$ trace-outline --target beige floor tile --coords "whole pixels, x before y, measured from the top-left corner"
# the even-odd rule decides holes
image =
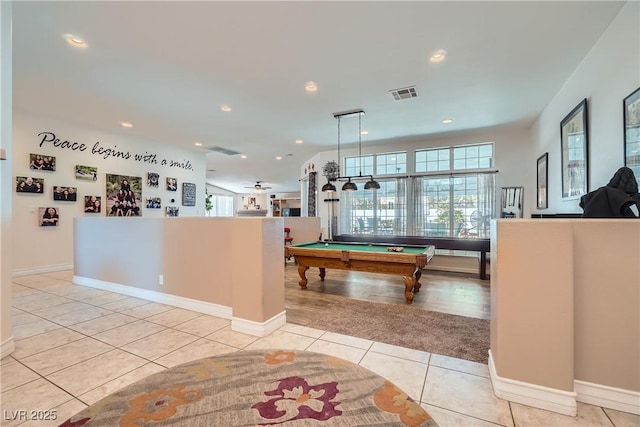
[[[431,416],[438,425],[438,427],[497,427],[499,425],[461,414],[441,408],[426,404],[420,404]]]
[[[38,353],[24,358],[20,361],[41,375],[45,376],[62,369],[91,358],[100,354],[105,353],[113,349],[113,347],[92,338],[87,337],[56,348]]]
[[[222,354],[239,351],[236,348],[213,341],[205,339],[200,339],[198,340],[155,360],[156,363],[166,367],[170,367],[182,364],[191,361],[204,358]]]
[[[148,302],[143,305],[136,306],[128,309],[126,314],[132,316],[142,319],[170,310],[175,309],[175,307],[158,303],[152,302]]]
[[[20,314],[12,315],[11,318],[11,322],[12,326],[16,326],[31,322],[37,321],[41,319],[37,316],[26,312],[21,312]]]
[[[113,313],[84,322],[79,323],[69,326],[69,328],[83,334],[91,336],[127,324],[138,321],[139,319],[119,313]]]
[[[96,306],[100,306],[129,298],[126,295],[112,292],[105,293],[107,294],[85,299],[82,302]],[[108,307],[102,307],[108,309]]]
[[[13,336],[15,340],[21,340],[32,336],[41,334],[50,331],[61,328],[62,326],[47,320],[43,319],[39,319],[39,320],[19,325],[13,327]]]
[[[560,414],[515,403],[511,403],[512,411],[516,426],[539,427],[588,427],[603,426],[612,427],[613,425],[606,415],[603,409],[599,407],[578,402],[577,412],[577,416],[573,417]]]
[[[234,331],[232,330],[230,325],[211,334],[206,336],[205,338],[240,349],[245,348],[245,347],[259,339],[259,337]]]
[[[74,301],[67,298],[44,293],[40,293],[36,294],[32,294],[21,297],[14,298],[11,305],[25,311],[30,312],[47,307],[51,307],[62,304],[73,302]]]
[[[640,415],[637,415],[612,409],[607,408],[603,408],[605,412],[613,422],[616,427],[640,427]]]
[[[421,402],[429,404],[494,423],[512,427],[513,423],[508,402],[494,396],[490,379],[474,375],[446,369],[434,366],[429,366]]]
[[[93,306],[77,301],[70,301],[70,302],[54,306],[31,310],[31,313],[48,319],[52,317],[77,311],[79,311],[93,308]]]
[[[27,417],[32,410],[47,410],[58,406],[72,399],[74,397],[42,378],[36,380],[2,393],[1,397],[3,414],[7,411],[16,411],[25,410]],[[24,417],[23,419],[3,420],[2,426],[12,426],[20,424],[28,420]]]
[[[330,332],[325,332],[321,337],[323,340],[346,345],[363,349],[367,350],[373,345],[373,341],[369,340],[336,333]]]
[[[113,313],[113,311],[105,309],[98,307],[91,306],[92,308],[84,310],[76,311],[68,313],[52,316],[48,319],[64,326],[68,326],[83,322],[101,317]]]
[[[0,388],[1,392],[7,391],[19,386],[40,378],[39,375],[14,359],[2,364],[2,368],[0,371]]]
[[[76,399],[73,399],[47,411],[43,411],[40,415],[43,416],[49,416],[51,419],[46,420],[42,419],[38,420],[36,419],[28,421],[24,424],[20,424],[20,427],[54,427],[58,426],[69,418],[88,406]]]
[[[53,278],[42,275],[30,275],[26,276],[21,276],[13,277],[11,282],[23,285],[28,285],[35,284],[41,282],[45,282],[50,280]]]
[[[41,291],[39,291],[35,289],[21,285],[16,284],[12,284],[12,297],[17,297],[29,295],[34,294],[36,294]]]
[[[304,350],[312,344],[315,340],[314,338],[302,336],[297,334],[277,330],[265,337],[262,337],[245,347],[246,350],[267,349],[281,349]]]
[[[147,300],[133,297],[126,296],[123,298],[99,305],[103,308],[109,309],[118,312],[127,312],[124,314],[132,315],[129,311],[135,307],[146,305],[151,303]]]
[[[45,280],[35,282],[25,285],[27,286],[49,292],[53,290],[63,288],[72,285],[71,282],[64,280],[46,277]]]
[[[428,364],[430,359],[431,353],[397,346],[378,342],[374,342],[369,351],[393,356],[421,363]]]
[[[59,328],[52,331],[30,337],[25,339],[19,340],[15,342],[15,351],[11,354],[17,359],[21,359],[25,357],[33,355],[40,352],[48,350],[85,338],[85,336],[81,334],[66,328]]]
[[[165,327],[152,323],[140,320],[95,335],[92,337],[116,347],[120,347],[146,337],[157,333],[166,329]]]
[[[279,330],[287,332],[295,333],[301,335],[307,336],[313,338],[318,338],[323,335],[325,331],[317,329],[295,324],[290,323],[286,323],[286,324],[279,328]]]
[[[230,320],[212,316],[204,315],[200,316],[174,326],[173,328],[181,331],[202,337],[204,337],[213,333],[230,325]],[[146,320],[151,321],[148,317]]]
[[[110,394],[115,392],[120,389],[146,377],[155,373],[165,370],[165,367],[159,365],[152,362],[149,362],[144,365],[119,377],[107,382],[92,390],[79,396],[79,399],[86,404],[91,405]]]
[[[193,335],[171,329],[165,329],[165,330],[130,343],[121,347],[124,350],[130,352],[146,359],[152,361],[170,353],[192,342],[196,341],[198,337]]]
[[[488,378],[490,378],[488,365],[471,361],[449,357],[444,355],[432,354],[430,361],[430,365],[472,374]]]
[[[64,270],[53,272],[43,273],[44,276],[54,278],[66,280],[70,281],[72,280],[74,275],[74,271],[71,269],[67,269],[69,270]]]
[[[119,349],[113,350],[76,364],[47,376],[46,378],[63,389],[76,396],[78,396],[140,367],[148,362],[141,358],[126,352]]]
[[[145,318],[145,320],[151,322],[155,323],[160,324],[167,327],[172,327],[186,321],[200,317],[203,313],[200,313],[180,308],[174,308],[174,309],[150,316]]]
[[[366,350],[322,340],[315,340],[305,351],[309,351],[334,356],[351,362],[357,364],[361,361],[365,354]]]
[[[103,295],[106,291],[91,288],[79,285],[69,284],[63,287],[58,287],[51,289],[46,289],[47,292],[52,294],[78,300],[78,298],[83,297],[89,298],[98,296]]]
[[[423,363],[416,362],[388,355],[381,354],[373,352],[367,352],[359,365],[370,370],[387,379],[396,385],[416,401],[420,401],[428,365]]]

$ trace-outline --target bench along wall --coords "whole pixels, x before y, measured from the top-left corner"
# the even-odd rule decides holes
[[[495,393],[501,398],[575,416],[578,401],[638,414],[640,410],[640,313],[638,309],[640,298],[640,220],[575,219],[554,219],[516,220],[496,220],[492,225],[491,252],[491,347],[489,364]]]
[[[225,318],[231,319],[233,330],[261,336],[273,331],[286,322],[284,309],[283,220],[279,218],[223,218],[191,217],[187,218],[76,218],[74,224],[74,283],[117,292]]]

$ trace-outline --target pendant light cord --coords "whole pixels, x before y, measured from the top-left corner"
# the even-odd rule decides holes
[[[361,120],[362,114],[360,114],[358,115],[359,121],[359,129],[358,133],[359,137],[359,176],[362,176],[362,168],[361,161],[362,163],[361,146],[361,134],[362,136],[361,127]]]

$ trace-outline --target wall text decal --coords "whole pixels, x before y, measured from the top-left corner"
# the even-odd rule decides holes
[[[143,155],[117,149],[117,145],[110,147],[102,145],[98,140],[91,148],[90,153],[102,157],[103,159],[114,158],[130,159],[134,161],[151,164],[158,164],[171,167],[180,168],[187,170],[194,171],[193,165],[187,160],[178,161],[170,159],[160,159],[157,154],[150,153],[146,151]],[[37,135],[42,138],[38,147],[42,147],[48,144],[56,148],[84,152],[89,148],[87,144],[58,139],[54,132],[42,132]]]

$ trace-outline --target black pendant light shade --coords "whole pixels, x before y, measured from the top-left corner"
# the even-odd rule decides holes
[[[367,181],[364,187],[365,190],[376,190],[380,189],[380,187],[379,183],[371,178],[371,180]]]
[[[330,182],[328,182],[322,187],[321,191],[324,192],[334,192],[337,190],[335,185]]]
[[[357,186],[355,183],[351,182],[351,179],[349,178],[348,182],[343,185],[342,190],[343,191],[357,191]]]

